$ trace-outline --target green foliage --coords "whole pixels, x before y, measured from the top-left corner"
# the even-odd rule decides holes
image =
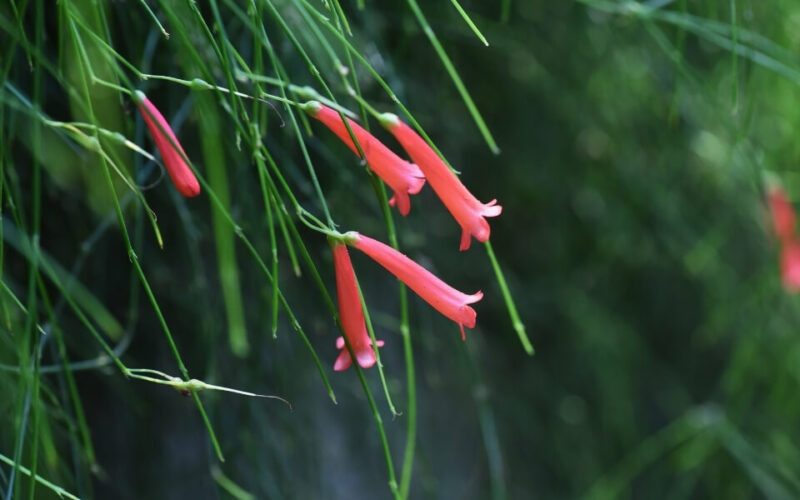
[[[779,176],[793,200],[800,196],[794,123],[800,121],[800,6],[795,2],[579,1],[423,2],[170,0],[125,2],[13,0],[0,5],[0,391],[0,487],[3,498],[386,498],[796,498],[800,495],[799,350],[797,297],[782,290],[763,195],[763,174]],[[412,199],[412,212],[404,219],[388,208],[386,188],[341,141],[295,106],[313,99],[358,119],[396,153],[402,150],[372,115],[391,111],[418,128],[481,201],[498,198],[504,213],[492,221],[492,245],[458,253],[459,228],[428,187]],[[332,262],[326,237],[352,229],[390,243],[462,291],[484,291],[476,326],[462,343],[457,328],[362,255],[352,255],[373,337],[385,340],[377,369],[332,372],[339,326]],[[203,187],[199,198],[182,198],[170,183],[131,94],[142,90],[169,121]],[[292,406],[258,396],[283,396]]]

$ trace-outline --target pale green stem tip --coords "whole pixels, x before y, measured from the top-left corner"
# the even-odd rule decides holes
[[[388,129],[390,129],[398,125],[400,121],[398,116],[392,113],[384,113],[377,116],[378,119],[382,126]]]
[[[322,109],[322,105],[320,102],[312,100],[305,103],[299,105],[299,107],[309,115],[314,116]]]
[[[355,231],[349,231],[339,236],[341,241],[345,243],[345,244],[352,245],[359,239],[359,233]]]

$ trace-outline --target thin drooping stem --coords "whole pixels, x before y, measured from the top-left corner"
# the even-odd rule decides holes
[[[389,479],[389,486],[392,493],[396,500],[402,499],[399,491],[388,441],[384,427],[382,418],[367,383],[366,379],[360,366],[357,362],[353,364],[364,392],[368,400],[369,405],[377,425],[387,467],[387,471]]]
[[[0,454],[0,461],[12,467],[12,470],[19,470],[20,472],[33,478],[38,482],[50,489],[60,497],[67,498],[71,500],[80,500],[80,498],[70,493],[63,488],[49,481],[34,473],[29,469],[23,466],[19,463],[9,458],[4,455]]]
[[[465,22],[486,47],[490,45],[487,40],[457,0],[451,0],[452,3]]]
[[[311,180],[320,202],[328,224],[331,229],[336,228],[329,211],[326,200],[322,192],[317,176],[295,118],[292,110],[287,107],[286,110],[290,118],[290,122],[295,130],[304,160],[308,167]],[[271,1],[272,0],[264,0],[274,18],[278,21],[282,29],[288,36],[290,40],[308,66],[310,71],[319,81],[328,95],[333,99],[333,95],[328,88],[317,69],[300,44]],[[261,34],[263,38],[264,44],[273,63],[274,72],[281,78],[285,80],[286,76],[281,64],[267,36],[266,31],[262,29]],[[284,98],[285,98],[285,87],[280,87]]]
[[[407,287],[398,280],[398,288],[400,311],[400,329],[403,345],[406,374],[407,407],[405,413],[407,421],[407,432],[402,464],[399,492],[400,497],[404,499],[408,498],[416,447],[417,405],[415,367],[409,322],[408,299]],[[374,174],[370,176],[379,202],[387,231],[390,244],[394,249],[399,251],[399,245],[393,217],[388,204],[385,187]]]
[[[358,155],[364,162],[364,171],[368,176],[372,184],[389,233],[394,235],[394,227],[383,183],[366,164],[366,156],[358,139],[348,121],[340,111],[340,116],[356,149]],[[361,298],[368,332],[372,340],[382,387],[391,413],[395,416],[399,415],[395,408],[386,379],[381,358],[371,320],[362,293]],[[306,22],[311,28],[316,38],[325,49],[334,67],[341,68],[342,64],[332,47],[324,37],[318,27],[302,4],[296,4]],[[360,96],[359,86],[356,72],[353,67],[350,72],[352,76],[355,95]],[[369,124],[366,118],[366,110],[362,104],[360,108],[363,118],[364,129],[369,130]],[[346,73],[340,70],[343,85],[350,89]],[[349,64],[353,66],[352,57],[349,50],[345,47],[346,54]],[[337,29],[343,35],[342,23],[337,16]]]
[[[64,339],[64,335],[56,320],[54,312],[47,295],[44,282],[40,277],[39,284],[39,288],[50,322],[53,326],[53,331],[61,363],[62,374],[65,377],[79,431],[83,444],[87,459],[90,464],[94,464],[96,460],[90,430],[85,415],[72,368],[69,363]],[[41,367],[39,372],[43,373]]]
[[[205,179],[196,172],[198,179],[215,206],[220,209],[220,212],[228,223],[232,225],[234,232],[239,238],[245,246],[270,284],[274,283],[274,278],[256,249],[244,233],[242,229],[224,209],[214,192],[210,189]],[[286,313],[293,328],[301,337],[311,355],[329,395],[333,402],[336,402],[335,394],[324,370],[317,354],[283,294],[278,291],[278,297],[283,308]]]
[[[27,284],[28,297],[26,301],[28,313],[26,317],[23,333],[17,343],[17,351],[22,367],[21,376],[18,381],[19,397],[16,410],[17,438],[14,447],[14,462],[8,484],[6,499],[10,500],[12,493],[20,494],[15,488],[15,482],[18,466],[22,458],[25,445],[31,399],[34,407],[34,435],[38,436],[37,419],[39,409],[38,392],[40,335],[36,328],[38,320],[38,297],[36,291],[36,285],[39,275],[39,262],[35,255],[30,261]],[[38,249],[39,244],[41,189],[41,167],[38,157],[34,154],[33,166],[31,218],[29,222],[34,250]],[[41,72],[37,71],[34,75],[34,85],[33,98],[35,103],[41,102]],[[33,129],[33,143],[36,150],[42,148],[41,126],[38,122]],[[33,458],[34,478],[37,465],[37,439],[34,439],[31,453]],[[41,46],[41,27],[37,25],[34,42],[38,50]],[[37,24],[41,21],[41,14],[37,14]]]
[[[163,36],[167,39],[169,39],[169,33],[165,29],[155,14],[145,0],[139,0],[145,10],[148,14],[148,15],[161,32]]]
[[[331,32],[358,60],[369,72],[381,88],[383,88],[390,100],[396,104],[398,108],[414,127],[420,135],[446,163],[445,158],[413,115],[397,96],[388,84],[366,58],[356,50],[349,40],[345,37],[313,6],[306,0],[299,0],[317,20]]]
[[[394,417],[399,415],[394,406],[386,380],[378,347],[378,342],[374,330],[368,308],[363,293],[356,277],[356,284],[358,289],[361,306],[369,336],[372,342],[372,347],[376,357],[379,376],[390,411]],[[351,350],[351,355],[352,359],[356,359],[354,354]],[[342,336],[347,342],[347,335]]]
[[[415,0],[407,0],[408,4],[435,50],[452,80],[485,140],[491,151],[495,154],[499,154],[500,150],[470,94],[450,59],[427,20],[419,6]]]
[[[110,169],[104,157],[99,155],[105,180],[111,196],[118,223],[128,257],[133,266],[157,317],[162,330],[180,370],[186,380],[190,379],[189,375],[165,318],[151,288],[132,246],[118,197],[111,176]],[[78,65],[79,68],[83,93],[91,121],[96,123],[89,87],[86,71],[90,71],[90,63],[74,23],[70,22],[71,32],[71,38],[77,52],[84,55],[82,63]],[[213,446],[219,460],[224,461],[222,451],[202,403],[195,392],[194,400],[208,431]],[[100,141],[100,137],[95,133],[95,139]]]
[[[26,333],[33,337],[34,343],[31,351],[33,355],[33,383],[30,392],[31,404],[33,416],[32,425],[33,432],[30,455],[31,473],[28,490],[29,500],[33,500],[37,482],[35,478],[38,472],[40,427],[42,415],[42,405],[40,399],[41,356],[45,338],[39,336],[34,326],[38,317],[36,299],[37,294],[35,290],[31,295],[34,299],[33,307],[29,306],[29,319],[34,319],[29,330],[26,324]],[[39,245],[41,202],[41,166],[37,160],[35,168],[35,188],[33,218],[33,232],[36,242],[33,249],[38,250]],[[41,48],[43,43],[44,21],[44,7],[41,0],[37,0],[34,8],[35,18],[35,46]],[[38,107],[43,107],[42,78],[42,73],[37,71],[34,75],[33,95]],[[41,125],[37,124],[34,128],[34,148],[38,149],[42,147],[42,134]],[[38,268],[34,274],[37,285],[40,281]],[[39,259],[36,257],[34,266],[38,266]],[[30,286],[37,288],[32,282]]]
[[[503,272],[495,255],[490,241],[486,241],[485,247],[506,305],[514,330],[516,331],[520,341],[527,354],[533,355],[535,351],[528,337],[523,323],[520,318],[511,293],[506,282]]]

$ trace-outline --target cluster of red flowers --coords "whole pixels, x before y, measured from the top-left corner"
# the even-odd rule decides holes
[[[472,237],[483,243],[489,239],[490,227],[485,218],[499,215],[502,209],[494,200],[484,204],[475,198],[434,150],[412,129],[392,114],[380,115],[380,123],[391,132],[415,163],[403,160],[357,123],[341,116],[338,112],[313,100],[300,108],[329,128],[357,155],[362,154],[369,168],[394,191],[389,204],[396,207],[401,215],[406,216],[410,210],[410,195],[417,194],[424,186],[426,180],[462,229],[460,250],[468,250]],[[360,294],[346,245],[355,247],[383,266],[444,316],[456,322],[465,338],[464,327],[473,328],[476,322],[476,311],[469,305],[482,299],[482,291],[469,295],[455,289],[400,252],[385,244],[356,232],[350,232],[332,239],[332,246],[339,312],[342,328],[358,364],[365,369],[376,363],[374,347],[366,327]],[[136,91],[134,98],[159,150],[170,177],[180,193],[188,197],[200,194],[200,186],[175,135],[162,115],[143,93]],[[334,364],[334,370],[343,371],[353,363],[344,338],[339,337],[335,345],[341,351]],[[351,131],[359,146],[352,141]],[[382,347],[383,340],[376,343]]]
[[[773,223],[773,229],[780,244],[780,263],[782,282],[785,289],[793,293],[800,291],[800,239],[796,233],[796,215],[794,209],[785,192],[779,184],[774,183],[768,187],[767,196]]]
[[[389,203],[397,208],[401,215],[406,216],[410,210],[410,195],[419,193],[426,180],[462,229],[460,250],[468,250],[473,236],[479,241],[486,242],[491,231],[485,218],[500,215],[502,208],[493,200],[486,204],[479,202],[469,191],[435,151],[412,129],[392,114],[381,115],[380,123],[391,132],[415,163],[411,163],[401,158],[355,122],[319,102],[313,101],[301,106],[309,115],[318,120],[337,135],[358,156],[359,151],[352,139],[352,133],[369,168],[393,190],[394,194]],[[476,311],[469,305],[482,299],[482,291],[469,295],[458,291],[400,252],[385,244],[355,232],[344,234],[343,241],[366,254],[393,274],[444,316],[456,322],[465,338],[464,327],[473,328],[476,322]],[[343,330],[361,367],[370,368],[376,361],[373,345],[365,327],[361,301],[355,282],[354,271],[345,245],[334,241],[333,248],[339,307]],[[335,370],[345,370],[352,361],[341,336],[337,341],[337,347],[342,351],[334,366]]]

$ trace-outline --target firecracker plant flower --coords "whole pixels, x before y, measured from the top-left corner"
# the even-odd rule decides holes
[[[783,242],[780,255],[780,262],[782,283],[786,291],[793,293],[800,292],[800,239],[794,238]]]
[[[344,332],[359,365],[363,368],[369,368],[376,363],[376,357],[370,336],[367,331],[359,292],[354,271],[346,245],[339,242],[331,241],[332,248],[340,321]],[[336,348],[342,350],[334,363],[334,371],[342,371],[350,367],[352,360],[351,355],[347,348],[344,337],[339,336],[336,341]],[[380,339],[377,343],[379,347],[385,345]]]
[[[377,175],[393,190],[394,194],[389,201],[390,206],[396,206],[401,215],[406,216],[410,210],[410,200],[409,195],[417,194],[422,188],[425,182],[425,177],[418,166],[402,159],[371,134],[351,119],[346,119],[364,154],[367,165]],[[340,114],[335,110],[316,101],[310,101],[301,106],[304,111],[322,123],[333,132],[358,156],[359,152]]]
[[[795,210],[779,180],[772,175],[767,175],[766,180],[766,195],[770,213],[773,231],[778,241],[780,248],[780,269],[782,285],[788,293],[800,293],[800,240],[795,229],[797,220]]]
[[[767,188],[767,197],[771,215],[774,233],[782,241],[787,241],[793,238],[795,232],[796,222],[796,217],[794,209],[784,189],[778,183],[774,183]]]
[[[349,232],[342,236],[345,242],[366,254],[394,275],[439,312],[459,325],[463,339],[465,339],[464,327],[474,328],[476,321],[476,311],[468,305],[477,302],[483,297],[481,290],[471,295],[460,292],[444,282],[429,271],[397,250],[383,243],[355,232]]]
[[[448,210],[462,228],[462,235],[459,249],[463,251],[469,249],[472,235],[480,242],[486,242],[490,235],[490,227],[485,217],[499,216],[503,208],[494,200],[484,204],[473,195],[433,149],[412,129],[392,113],[383,113],[379,118],[382,125],[390,131],[421,170],[432,188]]]
[[[187,156],[167,121],[151,101],[140,91],[136,91],[133,96],[134,101],[138,107],[160,153],[167,171],[174,185],[181,194],[186,197],[198,196],[201,190],[200,185],[194,173],[186,161]]]

